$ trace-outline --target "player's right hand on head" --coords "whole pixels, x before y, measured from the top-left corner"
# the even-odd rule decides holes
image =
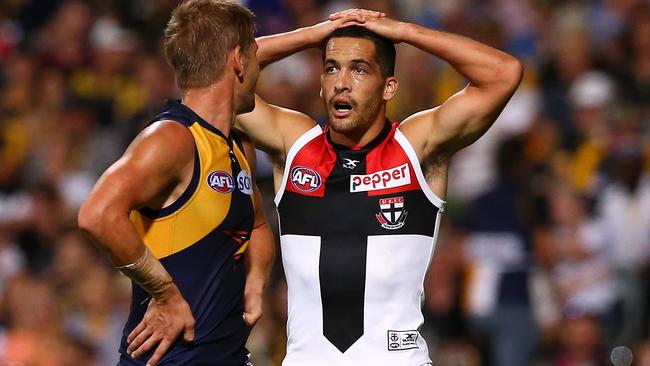
[[[313,40],[316,43],[320,42],[326,38],[329,34],[337,29],[351,25],[360,25],[371,19],[378,19],[386,16],[386,13],[363,9],[349,9],[334,13],[329,16],[329,20],[319,23],[311,27],[312,32],[311,32]]]
[[[386,13],[371,10],[355,8],[353,9],[349,9],[333,13],[329,17],[329,21],[338,21],[342,23],[341,25],[342,27],[356,23],[363,23],[369,19],[374,19],[386,17]]]
[[[156,347],[155,352],[147,362],[147,366],[154,366],[165,354],[181,333],[185,342],[192,342],[194,338],[194,329],[195,321],[189,306],[174,284],[158,298],[152,298],[142,320],[130,334],[127,338],[127,353],[134,358],[140,357]]]
[[[369,20],[383,18],[387,14],[379,12],[370,10],[362,9],[354,9],[349,9],[342,11],[334,13],[329,16],[329,20],[335,23],[337,23],[338,27],[345,27],[351,25],[359,25],[364,23]]]

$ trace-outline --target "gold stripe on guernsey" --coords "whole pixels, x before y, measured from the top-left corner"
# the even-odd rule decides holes
[[[250,241],[246,241],[246,242],[242,244],[238,250],[236,251],[235,256],[241,254],[245,252],[248,246],[249,242]]]
[[[228,215],[231,203],[232,193],[219,193],[208,185],[207,178],[210,173],[216,171],[224,171],[233,176],[232,172],[228,144],[222,137],[202,127],[196,121],[189,128],[194,138],[200,160],[200,175],[198,183],[190,198],[179,208],[166,216],[153,219],[147,217],[136,211],[132,211],[130,217],[143,241],[157,258],[162,258],[183,250],[196,243],[218,227]],[[233,144],[233,150],[242,170],[250,171],[247,161],[237,144]]]

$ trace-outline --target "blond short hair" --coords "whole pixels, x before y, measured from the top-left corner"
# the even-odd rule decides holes
[[[231,1],[219,0],[185,0],[175,8],[165,29],[164,50],[167,61],[174,70],[178,87],[182,89],[205,87],[219,80],[230,51],[238,45],[246,52],[254,41],[255,28],[254,15],[250,10]]]

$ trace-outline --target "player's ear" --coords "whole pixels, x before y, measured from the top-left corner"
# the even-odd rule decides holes
[[[244,55],[240,45],[236,45],[234,49],[231,51],[232,63],[233,69],[237,77],[241,79],[244,75]]]
[[[397,79],[392,76],[387,78],[386,79],[383,96],[382,96],[384,100],[388,101],[392,99],[396,94],[398,89],[399,84]]]
[[[323,97],[323,90],[321,86],[319,93],[320,98],[322,99]]]

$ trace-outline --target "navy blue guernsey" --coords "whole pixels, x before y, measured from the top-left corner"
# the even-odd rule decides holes
[[[158,365],[227,366],[246,366],[248,353],[244,346],[250,331],[243,321],[243,296],[246,274],[245,262],[246,250],[254,222],[253,192],[250,168],[245,158],[242,145],[233,132],[228,138],[179,102],[168,102],[166,110],[155,118],[152,123],[164,120],[176,121],[186,126],[194,138],[196,149],[193,177],[186,191],[170,206],[157,210],[146,208],[132,211],[130,218],[145,243],[168,271],[189,305],[196,322],[194,343],[186,344],[181,335]],[[142,320],[150,300],[149,294],[134,283],[130,316],[124,329],[120,350],[120,366],[144,366],[155,350],[137,359],[131,358],[126,352],[126,338]]]

